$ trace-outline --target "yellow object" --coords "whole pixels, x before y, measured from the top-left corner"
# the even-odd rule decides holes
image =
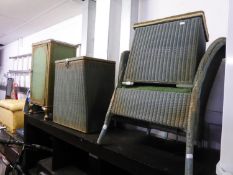
[[[25,102],[25,100],[19,100],[11,99],[7,99],[5,100],[0,100],[0,107],[2,107],[8,109],[12,111],[15,111],[22,110],[24,106]]]
[[[23,109],[25,101],[26,100],[18,100],[8,99],[6,100],[0,100],[0,123],[7,127],[7,130],[11,132],[11,133],[15,133],[16,129],[21,128],[23,128],[24,124],[24,114]]]

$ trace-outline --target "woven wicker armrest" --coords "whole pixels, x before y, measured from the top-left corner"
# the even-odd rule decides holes
[[[194,107],[197,111],[198,109],[203,110],[206,108],[202,107],[206,105],[209,94],[210,91],[219,67],[223,58],[225,58],[225,56],[226,38],[218,38],[210,45],[203,57],[198,67],[194,82],[194,88],[193,88],[191,100],[192,104],[190,107],[190,112],[194,111]],[[199,111],[200,115],[198,116],[204,116],[202,115],[204,111]],[[196,106],[198,104],[201,106]],[[197,119],[196,123],[197,121],[198,123],[198,117]],[[198,129],[199,130],[197,127],[196,130]]]
[[[117,86],[120,87],[121,87],[123,79],[125,72],[126,67],[127,65],[130,52],[131,51],[125,51],[123,52],[122,52],[120,60],[119,69],[118,79],[118,83]]]
[[[192,164],[193,147],[194,141],[198,139],[197,137],[200,136],[202,129],[203,118],[200,117],[204,115],[204,110],[206,105],[210,90],[219,67],[223,58],[225,58],[225,54],[226,38],[219,38],[212,43],[207,50],[202,59],[198,67],[194,82],[194,86],[191,97],[191,102],[189,111],[188,122],[186,137],[186,157],[185,174],[192,174]]]

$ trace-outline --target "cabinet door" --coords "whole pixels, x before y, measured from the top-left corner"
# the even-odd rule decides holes
[[[48,48],[47,44],[43,44],[45,45],[40,45],[33,48],[32,62],[32,66],[31,85],[31,99],[32,103],[37,104],[41,106],[44,106],[46,90],[46,77],[47,73],[48,55]]]

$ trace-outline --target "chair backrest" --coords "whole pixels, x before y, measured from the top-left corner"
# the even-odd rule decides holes
[[[192,86],[197,67],[204,53],[205,53],[206,41],[208,41],[208,34],[205,23],[205,17],[203,12],[197,12],[171,17],[165,19],[139,23],[134,26],[135,30],[135,34],[129,58],[124,77],[123,82],[157,83],[162,84],[173,84],[179,86]]]

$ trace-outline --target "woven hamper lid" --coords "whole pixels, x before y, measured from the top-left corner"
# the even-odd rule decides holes
[[[78,48],[77,47],[81,44],[75,45],[61,41],[56,40],[52,39],[48,39],[46,40],[40,41],[32,44],[32,46],[36,46],[44,44],[53,43],[58,43],[58,44],[70,47]]]
[[[106,63],[115,64],[115,61],[100,59],[101,58],[96,58],[84,56],[82,56],[78,57],[68,58],[64,59],[55,61],[56,64],[69,62],[76,61],[90,61],[101,62]]]
[[[164,18],[153,20],[146,21],[138,23],[135,23],[133,27],[134,29],[136,28],[152,25],[165,23],[174,21],[187,19],[196,17],[200,17],[202,18],[203,26],[205,32],[205,36],[207,43],[209,40],[209,35],[207,26],[206,22],[206,18],[204,12],[202,11],[194,11],[196,12],[192,12],[179,15],[172,16]]]

